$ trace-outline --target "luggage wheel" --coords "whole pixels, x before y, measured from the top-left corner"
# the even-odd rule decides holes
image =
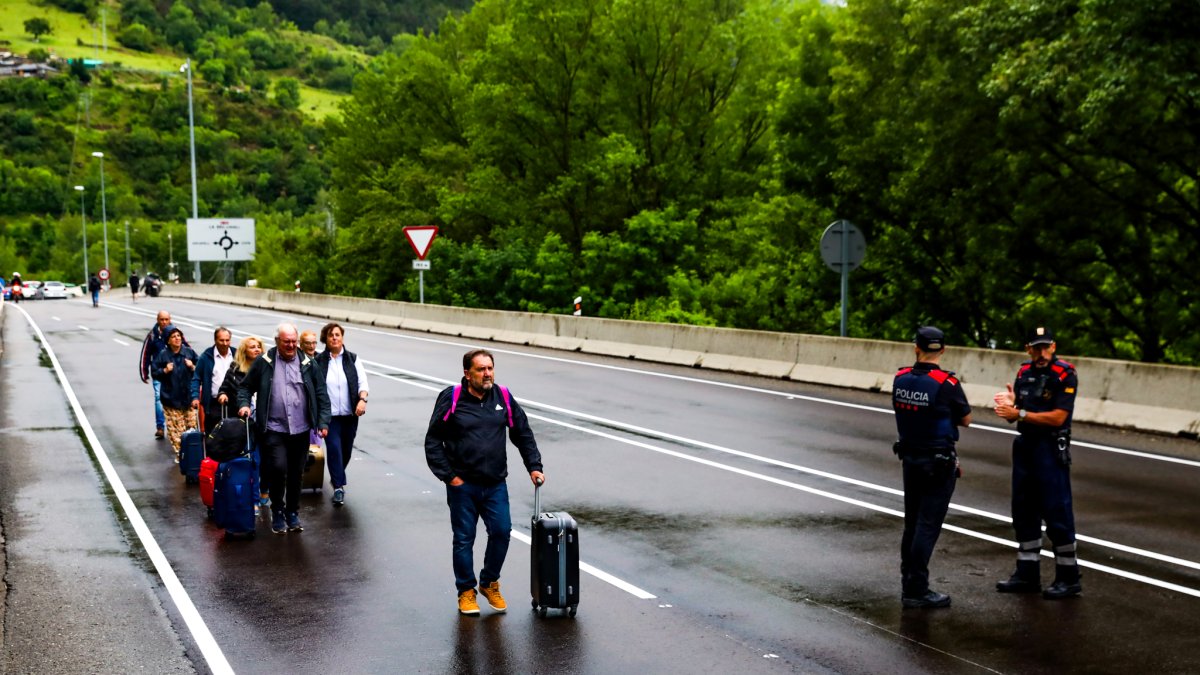
[[[546,617],[548,612],[548,608],[543,606],[543,607],[538,608],[537,612],[539,617],[544,618]]]
[[[568,616],[572,618],[576,617],[577,611],[577,605],[572,605],[567,609]]]

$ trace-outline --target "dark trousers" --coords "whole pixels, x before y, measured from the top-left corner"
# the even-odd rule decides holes
[[[1058,461],[1057,442],[1053,437],[1032,437],[1021,435],[1013,441],[1012,513],[1017,542],[1041,540],[1041,523],[1045,522],[1047,534],[1055,547],[1066,546],[1075,542],[1075,531],[1069,468]]]
[[[204,407],[204,427],[203,431],[206,436],[212,432],[212,431],[221,420],[223,415],[222,406],[217,402],[216,398],[212,398],[208,405]],[[228,410],[228,404],[224,407]]]
[[[498,580],[509,547],[511,535],[511,518],[509,497],[505,481],[492,486],[484,486],[466,483],[460,486],[447,486],[447,500],[450,510],[453,535],[453,564],[457,588],[460,593],[475,586],[476,580],[473,565],[473,549],[478,521],[482,519],[486,527],[488,538],[485,551],[484,564],[479,576],[479,583],[485,585]]]
[[[261,476],[265,481],[270,497],[273,511],[298,512],[303,472],[307,458],[309,443],[309,431],[296,434],[287,434],[266,430],[261,442],[262,465]]]
[[[337,488],[347,485],[346,470],[348,466],[357,432],[359,419],[355,414],[335,416],[331,418],[328,433],[325,439],[326,447],[326,457],[332,488]]]
[[[922,458],[903,460],[903,476],[905,515],[905,523],[901,546],[902,595],[906,597],[920,597],[929,591],[929,576],[928,565],[940,533],[957,480],[957,473],[952,464]]]

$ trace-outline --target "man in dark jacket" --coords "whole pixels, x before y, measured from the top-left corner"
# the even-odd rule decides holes
[[[166,347],[166,337],[165,330],[171,323],[171,316],[166,310],[158,312],[155,325],[149,332],[143,342],[139,364],[139,373],[143,383],[153,383],[156,428],[155,437],[160,440],[165,438],[164,428],[165,420],[161,402],[161,385],[159,381],[151,379],[151,367],[155,358],[161,350]]]
[[[231,331],[222,325],[214,330],[214,345],[205,350],[200,356],[191,381],[190,391],[193,408],[204,412],[204,434],[210,433],[224,414],[215,400],[227,372],[234,361],[234,353],[231,347]]]
[[[479,590],[496,612],[505,612],[506,604],[499,590],[499,579],[510,541],[511,521],[509,498],[505,480],[507,476],[506,427],[510,439],[520,452],[526,469],[535,485],[543,482],[541,455],[524,411],[506,389],[494,385],[494,357],[485,350],[473,350],[463,356],[464,376],[460,384],[443,390],[437,398],[425,440],[427,463],[436,477],[445,483],[453,533],[453,562],[460,614],[479,615],[473,559],[473,548],[478,520],[483,519],[488,535],[483,568],[479,575]]]
[[[315,429],[322,438],[327,435],[330,419],[330,404],[324,380],[315,366],[315,362],[299,351],[298,331],[294,325],[285,322],[277,327],[275,348],[256,360],[238,388],[237,396],[240,417],[250,417],[252,397],[257,394],[257,414],[255,420],[262,456],[262,477],[267,484],[273,512],[272,529],[276,534],[303,531],[298,515],[302,475],[308,452],[310,430]]]
[[[98,307],[99,303],[99,294],[102,288],[101,280],[93,273],[88,280],[88,289],[91,294],[93,305],[93,307]]]

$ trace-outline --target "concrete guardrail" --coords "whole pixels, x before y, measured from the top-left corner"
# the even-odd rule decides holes
[[[895,370],[914,361],[911,343],[656,323],[417,304],[404,302],[218,285],[175,284],[163,287],[164,295],[210,300],[354,323],[664,363],[888,393]],[[1065,356],[1079,371],[1080,395],[1076,402],[1075,420],[1111,426],[1193,437],[1200,433],[1200,368]],[[970,401],[977,407],[990,406],[993,394],[1012,381],[1024,353],[949,346],[942,365],[958,373]]]

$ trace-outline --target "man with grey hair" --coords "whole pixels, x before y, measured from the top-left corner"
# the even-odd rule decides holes
[[[298,515],[303,470],[307,457],[310,430],[315,429],[322,438],[326,436],[330,421],[331,409],[324,378],[320,376],[314,361],[300,351],[296,325],[284,322],[276,328],[275,347],[256,360],[239,387],[237,396],[240,417],[250,417],[252,397],[257,394],[257,412],[254,424],[260,444],[263,467],[261,474],[270,497],[272,508],[272,531],[278,534],[303,531]]]

